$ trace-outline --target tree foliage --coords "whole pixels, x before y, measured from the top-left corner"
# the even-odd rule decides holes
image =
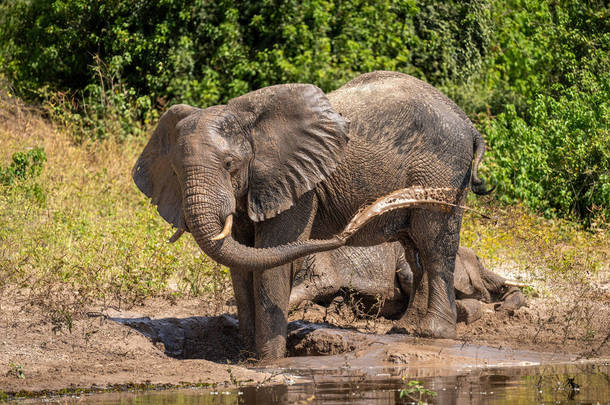
[[[447,79],[460,79],[473,72],[480,64],[489,42],[489,16],[483,3],[450,1],[437,6],[431,1],[417,2],[413,0],[381,1],[262,0],[258,1],[160,0],[105,0],[15,0],[10,7],[5,6],[4,28],[1,32],[6,66],[5,71],[22,94],[35,95],[44,86],[61,91],[81,89],[100,82],[96,73],[97,58],[107,65],[109,73],[120,78],[140,95],[154,95],[172,102],[186,102],[201,105],[212,105],[257,88],[283,82],[311,82],[328,91],[360,73],[378,69],[399,70],[438,82]]]
[[[5,0],[0,3],[0,70],[20,95],[31,100],[51,100],[55,114],[63,120],[78,123],[80,134],[103,139],[108,133],[137,134],[145,121],[154,119],[154,112],[178,101],[203,107],[223,103],[235,96],[267,85],[289,82],[309,82],[329,91],[361,73],[378,69],[397,70],[417,76],[444,90],[478,123],[489,143],[488,175],[499,182],[497,196],[506,203],[520,200],[549,214],[587,218],[610,215],[610,150],[608,128],[610,17],[608,6],[603,0],[472,0],[468,1],[398,0],[247,0]]]
[[[499,198],[507,202],[521,201],[548,214],[557,214],[590,220],[599,215],[608,219],[610,214],[610,11],[603,2],[570,0],[556,1],[510,0],[503,7],[504,15],[495,12],[498,29],[489,68],[484,76],[488,82],[491,96],[490,104],[497,117],[486,117],[484,130],[490,147],[490,173],[499,183]]]

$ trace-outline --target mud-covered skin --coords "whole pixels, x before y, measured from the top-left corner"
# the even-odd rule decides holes
[[[406,307],[412,283],[412,273],[404,256],[404,251],[400,243],[396,242],[369,247],[344,247],[328,252],[323,252],[308,256],[304,259],[302,267],[298,269],[294,277],[294,284],[290,297],[290,308],[295,307],[306,300],[324,304],[330,303],[334,297],[342,291],[348,291],[362,296],[372,303],[383,303],[380,315],[387,317],[393,317],[402,313]]]
[[[347,292],[365,298],[362,302],[377,305],[381,303],[381,308],[376,308],[380,315],[390,318],[399,318],[404,312],[412,290],[413,274],[404,256],[404,251],[400,243],[394,242],[371,247],[343,247],[332,251],[319,253],[306,257],[301,268],[297,269],[294,279],[294,284],[290,297],[290,308],[296,307],[304,301],[311,301],[327,306],[340,292]],[[483,266],[472,249],[460,247],[456,259],[456,265],[454,273],[456,301],[458,312],[458,321],[471,322],[481,317],[481,303],[495,302],[498,310],[515,310],[525,304],[525,296],[516,288],[507,286],[504,278],[490,271]]]
[[[200,109],[184,105],[173,106],[163,116],[134,168],[133,177],[140,190],[150,197],[164,219],[177,228],[188,230],[208,257],[231,268],[242,334],[246,344],[261,358],[284,357],[288,306],[294,261],[307,255],[344,246],[372,246],[388,241],[400,241],[414,274],[414,284],[419,287],[425,276],[429,297],[419,323],[419,333],[425,336],[450,338],[456,336],[456,314],[453,273],[462,215],[461,208],[439,209],[405,208],[378,216],[347,240],[337,237],[361,207],[400,188],[455,189],[448,203],[462,205],[469,185],[476,192],[485,191],[475,172],[485,147],[481,137],[461,110],[438,90],[415,78],[397,72],[374,72],[360,76],[327,96],[315,86],[300,84],[270,86],[233,99],[226,105]],[[236,216],[233,233],[227,236],[223,229],[230,215]]]

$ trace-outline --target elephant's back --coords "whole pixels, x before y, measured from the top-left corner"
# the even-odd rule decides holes
[[[340,230],[360,207],[396,190],[413,186],[428,187],[447,187],[462,189],[468,186],[474,149],[473,139],[476,131],[464,113],[442,93],[426,83],[410,76],[395,72],[374,72],[360,76],[328,95],[333,108],[350,121],[349,140],[345,154],[335,171],[317,189],[318,195],[328,213],[323,213],[324,220],[334,222],[329,232]],[[402,213],[388,213],[388,222],[401,222],[398,218]]]
[[[435,141],[435,136],[445,139],[446,143],[453,143],[451,152],[455,154],[455,144],[461,141],[472,153],[472,139],[474,128],[465,113],[451,100],[436,88],[427,83],[409,75],[397,72],[377,71],[359,76],[327,95],[331,103],[337,111],[351,122],[350,136],[361,137],[373,141],[381,141],[393,135],[400,136],[405,143],[410,138],[417,138],[419,142]]]
[[[412,186],[463,187],[462,181],[472,163],[476,130],[461,109],[434,87],[418,79],[402,73],[381,71],[360,76],[328,95],[334,109],[350,121],[349,141],[343,169],[353,171],[356,166],[368,174],[382,179],[390,172],[399,182],[392,181],[391,186],[407,187]]]
[[[450,99],[440,91],[428,83],[407,74],[391,71],[374,71],[356,77],[328,95],[331,102],[338,110],[353,110],[358,108],[357,104],[366,104],[367,99],[373,102],[393,101],[399,104],[412,102],[427,103],[440,110],[445,110],[465,121],[471,123],[465,113]]]

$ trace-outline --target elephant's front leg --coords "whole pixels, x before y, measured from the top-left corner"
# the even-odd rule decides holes
[[[255,328],[254,293],[254,288],[253,273],[241,268],[231,268],[230,270],[235,299],[237,308],[240,334],[243,340],[245,355],[251,357],[255,350],[254,334]],[[233,230],[233,237],[241,243],[247,246],[254,246],[254,227],[252,223],[244,214],[236,218]]]
[[[234,293],[238,312],[239,330],[243,341],[245,354],[250,358],[250,353],[253,353],[255,349],[254,337],[255,323],[254,300],[253,279],[253,273],[244,271],[240,269],[235,269],[230,269]]]
[[[288,311],[288,307],[291,288],[291,265],[287,264],[279,267],[256,273],[254,277],[255,309],[255,343],[256,351],[261,359],[270,359],[281,358],[285,356]]]
[[[296,262],[254,273],[255,335],[255,345],[258,356],[262,359],[270,359],[285,357],[288,309],[292,282],[292,266],[302,264],[302,259]],[[317,202],[313,193],[309,192],[302,196],[292,208],[271,219],[255,224],[255,246],[260,248],[273,247],[295,241],[309,238],[313,221],[317,207]]]

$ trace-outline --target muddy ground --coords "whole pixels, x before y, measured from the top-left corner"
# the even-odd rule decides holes
[[[328,309],[308,302],[292,312],[288,344],[290,358],[264,365],[252,363],[242,351],[237,329],[236,312],[229,289],[220,304],[211,305],[206,299],[152,299],[127,309],[93,307],[69,320],[50,319],[43,308],[25,304],[24,297],[15,296],[0,303],[0,389],[6,393],[98,387],[126,384],[251,384],[282,383],[289,377],[276,374],[279,368],[306,368],[364,365],[383,367],[407,366],[416,375],[449,374],[460,368],[469,367],[610,358],[610,292],[605,284],[598,288],[572,289],[570,293],[548,297],[528,297],[528,306],[511,313],[494,311],[493,305],[487,305],[482,318],[468,325],[458,324],[458,340],[427,340],[409,336],[397,322],[360,313],[351,298],[337,299]]]

